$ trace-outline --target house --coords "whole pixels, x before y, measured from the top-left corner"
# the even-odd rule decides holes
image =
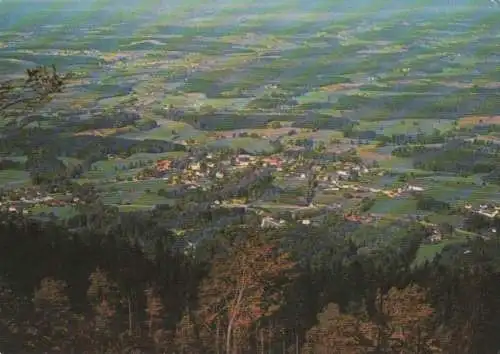
[[[271,166],[276,167],[278,168],[282,166],[282,161],[280,158],[276,157],[267,157],[262,159],[264,166]]]
[[[196,162],[198,163],[194,163],[190,164],[189,168],[193,171],[198,171],[202,168],[201,167],[200,163]]]
[[[240,161],[250,161],[252,158],[252,156],[247,154],[240,154],[237,156],[237,160]]]
[[[442,234],[438,230],[434,229],[430,237],[429,236],[429,240],[433,243],[441,242],[442,240]]]
[[[340,179],[348,179],[352,176],[351,175],[349,172],[342,170],[338,171],[337,170],[337,174],[339,178]]]
[[[405,188],[409,191],[422,191],[425,190],[421,187],[416,186],[412,185],[409,185]]]
[[[284,222],[279,222],[272,218],[272,217],[267,216],[263,218],[262,217],[261,228],[276,228],[280,227],[284,225]]]
[[[481,210],[477,212],[479,213],[477,214],[480,214],[489,218],[493,218],[498,214],[498,210],[496,210],[491,213],[487,213],[486,211]]]
[[[171,168],[172,161],[168,160],[158,160],[156,163],[156,169],[161,172],[165,171]]]

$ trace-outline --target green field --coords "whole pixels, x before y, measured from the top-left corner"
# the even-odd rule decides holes
[[[369,212],[379,214],[385,214],[400,215],[413,214],[417,212],[416,205],[416,200],[411,197],[398,197],[394,198],[384,197],[378,197],[375,203]]]
[[[412,265],[414,267],[424,264],[427,261],[432,261],[446,246],[461,243],[466,241],[467,237],[473,237],[477,235],[461,230],[456,230],[451,238],[442,241],[438,243],[432,244],[425,244],[421,245],[417,252],[415,259]]]
[[[130,205],[119,205],[118,208],[120,212],[131,212],[140,211],[151,210],[152,208],[152,206],[146,205],[138,205],[132,204]]]
[[[208,143],[207,146],[214,148],[228,147],[232,149],[243,149],[250,153],[270,153],[274,151],[274,149],[268,140],[246,137],[239,137],[237,138],[231,138],[218,140]]]
[[[388,136],[402,134],[413,134],[420,133],[431,134],[436,129],[443,132],[452,129],[453,125],[453,120],[442,120],[408,119],[397,119],[393,120],[371,121],[361,121],[356,130],[373,130]]]
[[[0,186],[18,186],[25,185],[30,183],[30,178],[29,173],[25,171],[15,170],[0,170]]]
[[[78,214],[78,211],[72,206],[55,207],[43,206],[38,206],[30,209],[31,214],[35,216],[47,216],[52,213],[58,218],[63,219],[67,219],[72,217]]]
[[[173,141],[177,141],[189,139],[194,139],[202,141],[206,138],[206,134],[194,128],[188,124],[180,122],[168,121],[161,121],[159,127],[147,131],[134,133],[130,133],[122,135],[121,137],[140,140],[151,139]]]

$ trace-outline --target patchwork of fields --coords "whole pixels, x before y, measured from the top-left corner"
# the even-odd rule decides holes
[[[396,157],[390,153],[400,145],[398,137],[453,137],[466,133],[497,144],[496,128],[500,123],[498,36],[500,25],[498,9],[476,8],[398,10],[341,12],[325,2],[306,9],[304,4],[273,3],[272,10],[260,2],[252,9],[222,2],[213,11],[200,4],[192,14],[189,1],[174,9],[164,4],[158,5],[158,14],[151,14],[147,6],[136,5],[135,13],[119,12],[105,6],[97,13],[82,2],[77,4],[78,15],[71,17],[67,10],[40,12],[31,23],[21,17],[0,26],[0,75],[6,77],[32,66],[54,64],[62,71],[73,71],[74,75],[62,94],[45,106],[43,119],[24,128],[47,129],[53,149],[58,150],[63,137],[117,139],[128,143],[171,142],[185,146],[187,151],[135,153],[93,161],[87,170],[71,179],[81,184],[97,184],[103,204],[119,206],[122,211],[146,210],[173,200],[158,195],[158,190],[168,190],[169,184],[163,178],[131,181],[145,168],[165,159],[186,158],[189,150],[204,151],[232,150],[257,155],[266,155],[308,145],[310,149],[327,155],[351,149],[366,163],[375,163],[386,175],[370,181],[372,187],[395,188],[406,178],[425,189],[424,194],[451,204],[500,202],[500,186],[484,183],[480,172],[465,177],[445,171],[417,168],[414,157]],[[112,113],[118,109],[128,109],[140,115],[138,121],[92,129],[73,129],[72,124],[83,124],[93,109]],[[369,212],[396,216],[413,215],[418,212],[414,198],[383,198],[376,199]],[[6,168],[0,171],[0,184],[5,190],[31,185],[31,176],[28,170]],[[319,204],[343,202],[346,209],[357,204],[334,193],[317,195]],[[85,159],[75,153],[59,159],[67,166],[81,165]],[[42,209],[33,214],[71,214],[67,209]],[[471,131],[479,126],[493,127],[486,134]],[[15,162],[26,163],[26,157],[4,156]],[[426,247],[418,257],[422,260],[429,251],[440,246]],[[57,22],[57,26],[36,25]],[[424,143],[428,147],[442,144]]]

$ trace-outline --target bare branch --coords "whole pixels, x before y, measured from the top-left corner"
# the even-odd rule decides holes
[[[20,106],[23,111],[28,108],[32,108],[44,103],[50,101],[52,94],[61,92],[65,81],[69,78],[69,75],[62,76],[58,74],[54,65],[50,69],[45,66],[41,66],[31,69],[26,70],[27,77],[24,81],[18,80],[10,80],[0,83],[0,116],[4,116],[10,109]]]

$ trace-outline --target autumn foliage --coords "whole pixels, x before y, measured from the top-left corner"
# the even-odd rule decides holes
[[[272,315],[280,306],[288,284],[293,280],[295,264],[286,253],[280,252],[278,241],[266,241],[256,234],[250,234],[246,240],[240,241],[232,247],[224,257],[220,257],[214,261],[207,279],[200,286],[200,307],[199,316],[206,329],[211,332],[216,332],[216,337],[223,327],[222,335],[225,339],[226,352],[231,352],[233,345],[242,340],[248,335],[251,327],[264,317]]]
[[[326,242],[320,243],[321,234],[300,234],[309,244],[286,247],[285,231],[264,233],[259,227],[237,227],[229,229],[209,246],[205,254],[183,255],[159,244],[152,254],[147,254],[134,245],[102,235],[82,241],[68,238],[68,234],[57,229],[36,228],[33,223],[19,224],[7,220],[0,223],[0,342],[0,351],[7,353],[162,353],[183,354],[338,353],[354,354],[361,353],[442,354],[494,353],[489,349],[495,346],[497,328],[496,315],[500,309],[500,302],[492,288],[500,279],[495,268],[489,265],[465,264],[450,276],[446,268],[436,268],[421,275],[400,267],[398,262],[375,255],[358,255],[352,244],[335,240],[331,247]],[[309,249],[319,250],[313,263],[300,262]],[[392,273],[412,274],[413,278],[391,277]]]
[[[440,349],[434,345],[435,341],[430,330],[429,322],[434,310],[426,303],[425,291],[417,286],[411,285],[403,289],[391,288],[387,294],[379,293],[377,298],[378,312],[374,318],[370,318],[366,312],[357,315],[342,313],[337,304],[331,303],[318,316],[318,324],[309,330],[307,336],[307,344],[304,348],[304,353],[364,353],[390,350],[391,353],[441,353]]]

